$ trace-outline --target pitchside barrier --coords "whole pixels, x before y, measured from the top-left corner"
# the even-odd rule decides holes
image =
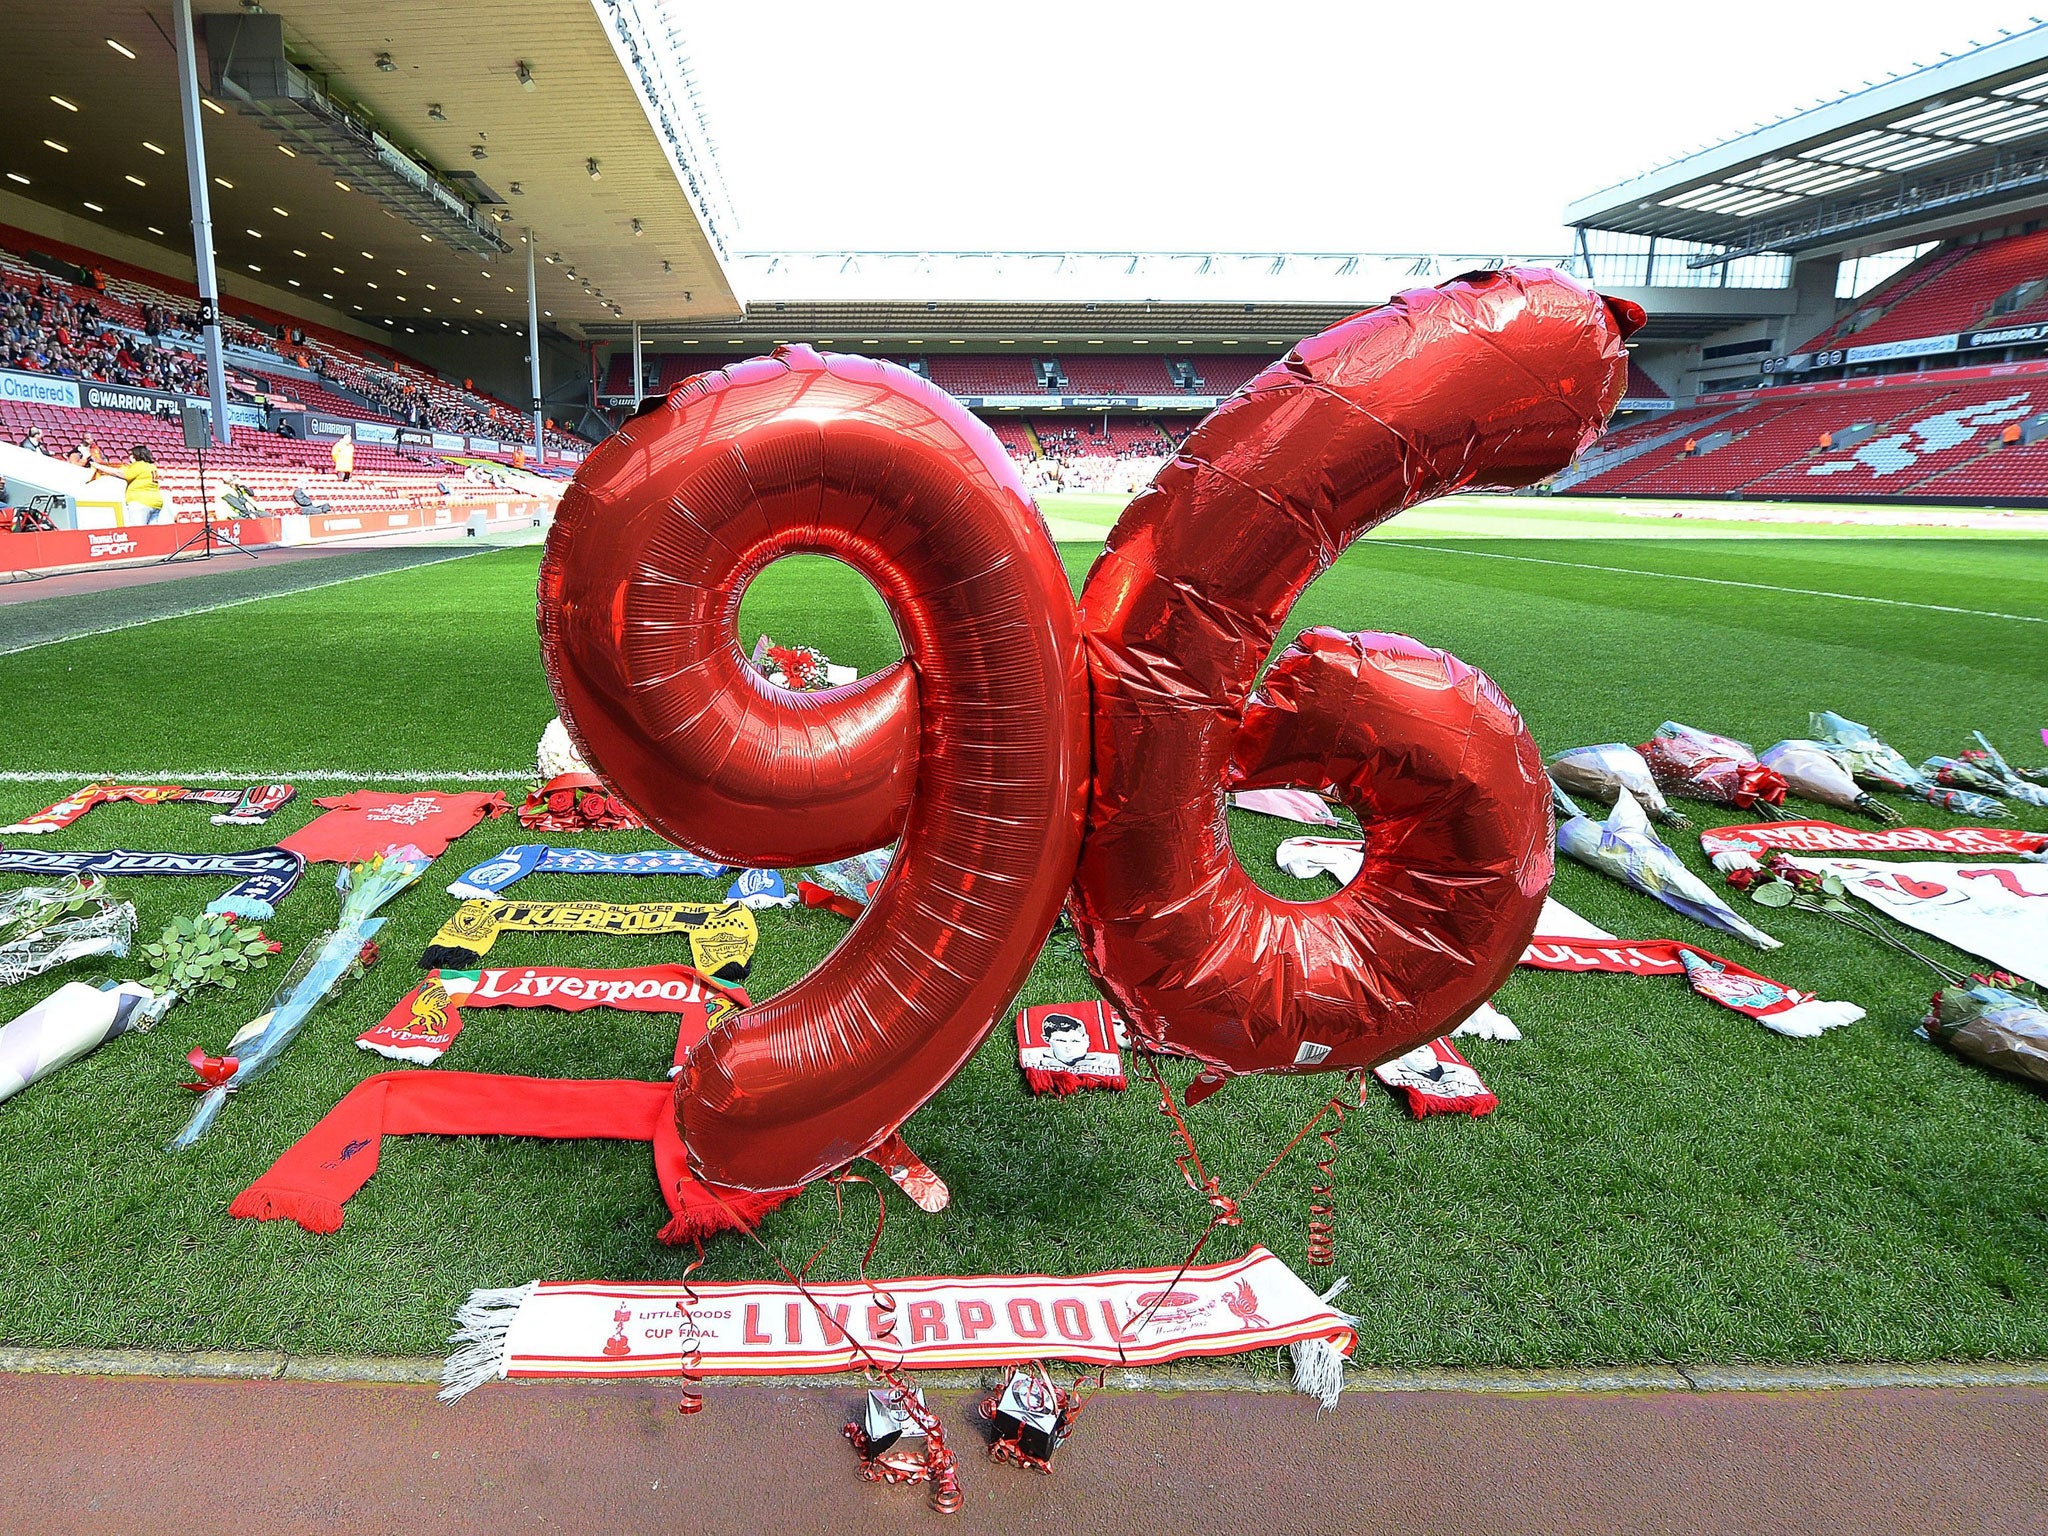
[[[473,516],[482,516],[485,531],[534,523],[552,514],[550,504],[534,500],[453,498],[447,502],[420,508],[215,520],[215,528],[246,548],[299,547],[333,541],[438,529],[467,529]],[[13,534],[0,532],[0,580],[11,574],[32,574],[160,560],[176,550],[197,531],[198,522],[191,520],[111,528]]]

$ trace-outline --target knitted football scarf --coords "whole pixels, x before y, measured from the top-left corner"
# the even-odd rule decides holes
[[[356,1039],[360,1047],[389,1057],[433,1066],[448,1050],[463,1027],[462,1009],[508,1007],[579,1011],[597,1007],[680,1016],[672,1077],[680,1070],[687,1052],[734,1012],[751,1004],[743,989],[718,985],[687,966],[668,965],[625,969],[510,968],[432,971],[379,1022]]]
[[[1019,1063],[1029,1088],[1035,1093],[1062,1096],[1086,1089],[1124,1090],[1128,1085],[1119,1048],[1126,1041],[1123,1024],[1106,1002],[1094,1001],[1042,1005],[1020,1009],[1015,1021]]]
[[[681,849],[671,848],[621,853],[548,845],[514,845],[472,867],[447,887],[449,894],[462,899],[494,899],[515,883],[537,873],[700,876],[724,875],[728,867],[708,861]]]
[[[688,936],[695,968],[724,980],[744,979],[759,936],[753,912],[737,903],[660,903],[614,904],[586,901],[552,902],[468,901],[444,924],[420,959],[422,969],[472,969],[505,931],[542,931],[639,936],[681,932]]]
[[[388,1135],[513,1135],[555,1139],[599,1138],[649,1142],[670,1219],[658,1236],[668,1245],[698,1241],[719,1231],[749,1228],[796,1192],[715,1190],[690,1174],[675,1123],[674,1090],[668,1083],[624,1080],[555,1080],[496,1074],[390,1072],[371,1077],[346,1094],[317,1124],[232,1202],[230,1216],[263,1220],[290,1219],[312,1233],[333,1233],[343,1225],[343,1204],[367,1183],[377,1170],[382,1138]]]
[[[271,918],[276,904],[292,891],[305,867],[299,855],[280,846],[238,853],[204,854],[118,850],[64,852],[22,849],[0,850],[0,871],[40,874],[94,874],[109,878],[128,876],[237,876],[237,883],[224,895],[208,905],[207,912],[254,918]]]
[[[67,828],[99,805],[122,802],[148,804],[182,803],[211,805],[225,808],[210,818],[214,825],[262,825],[271,815],[294,797],[296,790],[292,785],[260,784],[241,789],[166,785],[157,786],[94,784],[12,825],[0,827],[0,834],[41,835]]]

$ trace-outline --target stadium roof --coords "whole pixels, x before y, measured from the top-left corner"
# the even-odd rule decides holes
[[[314,105],[219,87],[222,60],[202,57],[201,88],[217,109],[203,113],[220,266],[364,318],[523,322],[526,306],[522,228],[533,227],[541,254],[540,303],[559,324],[635,315],[732,316],[740,310],[723,263],[730,216],[709,143],[670,47],[660,6],[640,0],[267,0],[251,10],[203,0],[194,19],[204,36],[209,15],[280,17],[287,60],[320,98]],[[174,249],[190,250],[189,211],[168,7],[131,0],[8,0],[0,86],[10,125],[0,156],[4,189]],[[398,151],[379,186],[372,129]]]
[[[767,346],[783,340],[828,337],[848,346],[865,337],[885,345],[920,346],[926,338],[991,345],[1144,344],[1178,340],[1284,346],[1407,289],[1436,283],[1462,272],[1514,263],[1563,266],[1566,258],[1374,253],[992,251],[807,251],[740,253],[730,265],[748,308],[741,321],[644,324],[644,336],[720,346]],[[623,335],[624,325],[614,321],[584,328],[592,336]]]
[[[1513,264],[1562,265],[1564,257],[1399,253],[1012,251],[803,251],[742,253],[733,264],[737,281],[750,305],[780,302],[862,304],[957,302],[1028,304],[1348,304],[1355,308],[1376,303],[1403,289],[1431,284],[1458,273]]]
[[[1974,218],[1981,221],[2022,202],[2037,205],[2048,188],[2048,23],[1813,107],[1675,161],[1574,203],[1564,213],[1569,225],[1711,244],[1726,254],[1833,250]],[[1705,253],[1694,260],[1702,266],[1721,258]]]

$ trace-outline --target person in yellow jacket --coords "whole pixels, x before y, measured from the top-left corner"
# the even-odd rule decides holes
[[[352,437],[340,437],[335,440],[331,450],[331,455],[335,474],[345,482],[351,480],[354,465],[355,451]]]
[[[127,512],[126,520],[146,525],[161,520],[165,509],[165,500],[157,480],[157,469],[151,452],[145,444],[132,446],[130,463],[119,466],[109,464],[98,452],[96,447],[91,448],[91,462],[96,469],[127,482],[124,496]]]

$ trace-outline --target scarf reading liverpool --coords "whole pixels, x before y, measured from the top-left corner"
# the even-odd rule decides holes
[[[543,931],[637,936],[681,932],[688,936],[695,968],[724,980],[744,980],[759,936],[753,913],[741,904],[669,903],[612,904],[586,901],[552,902],[468,901],[444,924],[420,959],[423,969],[472,969],[503,931]]]
[[[1055,1357],[1065,1361],[1134,1366],[1320,1341],[1345,1355],[1355,1346],[1352,1328],[1277,1257],[1257,1246],[1243,1257],[1222,1263],[1068,1276],[913,1277],[868,1283],[683,1282],[542,1282],[505,1290],[475,1292],[457,1314],[459,1348],[444,1369],[442,1398],[452,1400],[486,1381],[515,1377],[675,1376],[682,1369],[718,1375],[816,1374],[858,1369],[877,1357],[904,1368],[993,1367]]]
[[[1669,940],[1621,940],[1551,897],[1546,899],[1533,937],[1517,964],[1536,969],[1656,976],[1682,975],[1697,994],[1791,1038],[1815,1038],[1828,1029],[1854,1024],[1865,1016],[1864,1010],[1851,1003],[1830,1001],[1790,988],[1702,948]]]
[[[446,888],[450,895],[465,899],[493,899],[514,884],[535,873],[706,876],[725,874],[727,866],[710,862],[684,850],[671,848],[623,853],[544,845],[515,845],[472,867]]]
[[[0,834],[41,835],[67,828],[97,806],[112,803],[166,804],[177,803],[214,805],[226,808],[210,818],[214,825],[260,825],[296,795],[292,785],[262,784],[239,789],[165,785],[156,786],[93,784],[13,825],[0,827]]]
[[[358,1037],[358,1046],[385,1056],[431,1066],[445,1054],[464,1025],[460,1008],[518,1007],[580,1011],[594,1007],[679,1015],[674,1076],[688,1051],[733,1012],[750,1004],[742,989],[718,985],[687,966],[665,965],[622,969],[579,969],[528,967],[434,971],[396,1003],[384,1019]]]
[[[0,871],[46,874],[94,874],[110,878],[126,876],[237,876],[237,883],[224,895],[208,905],[207,912],[252,918],[273,917],[275,905],[293,889],[305,866],[299,855],[281,847],[268,847],[239,853],[199,854],[121,850],[63,852],[21,849],[0,850]]]

